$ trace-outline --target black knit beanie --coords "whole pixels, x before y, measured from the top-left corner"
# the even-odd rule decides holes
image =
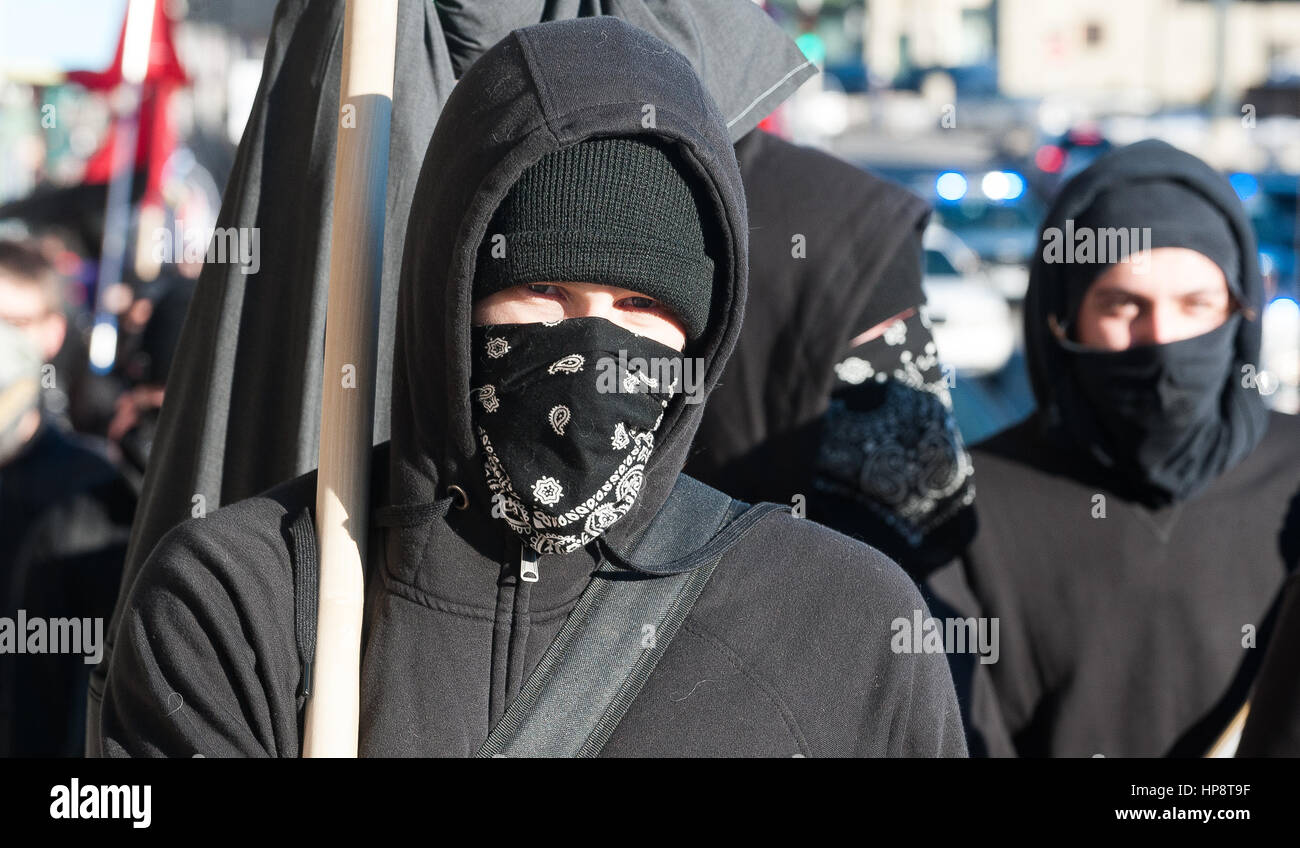
[[[671,150],[657,144],[635,138],[604,138],[585,141],[549,154],[524,171],[495,212],[479,249],[473,292],[475,300],[513,286],[542,281],[589,282],[635,290],[661,301],[683,321],[689,341],[698,339],[708,327],[715,267],[707,246],[701,205]]]
[[[1242,292],[1240,277],[1240,255],[1235,233],[1226,214],[1199,190],[1183,183],[1164,179],[1148,179],[1128,182],[1103,191],[1075,220],[1076,231],[1090,230],[1098,234],[1105,228],[1118,228],[1126,230],[1149,230],[1149,242],[1144,248],[1180,247],[1193,249],[1215,262],[1223,271],[1230,291],[1239,297]],[[1111,257],[1105,262],[1068,265],[1065,280],[1067,287],[1067,316],[1075,316],[1086,291],[1100,275],[1115,263]]]

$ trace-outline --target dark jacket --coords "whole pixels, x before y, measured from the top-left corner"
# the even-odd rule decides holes
[[[45,421],[24,450],[0,469],[0,616],[13,620],[21,608],[30,619],[100,618],[107,622],[117,595],[136,499],[133,490],[111,462],[91,445]],[[0,756],[81,756],[85,737],[85,698],[90,669],[83,653],[23,654],[0,653]]]
[[[1007,756],[1203,756],[1246,697],[1271,628],[1271,608],[1287,572],[1296,565],[1295,535],[1300,526],[1300,418],[1278,414],[1262,416],[1266,432],[1245,458],[1215,476],[1201,492],[1162,506],[1149,504],[1061,424],[1060,400],[1079,391],[1046,327],[1048,314],[1063,315],[1064,292],[1040,254],[1032,273],[1025,317],[1027,355],[1040,409],[1029,419],[987,440],[972,451],[980,491],[976,501],[977,536],[963,558],[935,575],[928,584],[934,607],[966,615],[997,617],[1000,623],[1000,659],[984,666],[955,655],[953,666],[974,753]],[[1101,159],[1063,190],[1043,226],[1062,227],[1065,219],[1077,218],[1097,191],[1118,181],[1154,178],[1179,180],[1214,199],[1241,243],[1243,301],[1255,314],[1239,324],[1234,365],[1222,394],[1241,391],[1241,366],[1258,361],[1262,287],[1247,219],[1227,182],[1200,161],[1161,142],[1144,142]]]
[[[747,225],[739,173],[723,120],[685,58],[652,36],[612,18],[543,24],[516,31],[481,57],[461,79],[444,108],[415,191],[397,309],[390,444],[375,456],[387,466],[376,478],[386,515],[406,515],[397,527],[372,533],[363,653],[360,751],[366,755],[469,755],[482,743],[556,634],[604,553],[625,554],[670,494],[699,421],[701,405],[670,405],[637,504],[599,542],[573,553],[541,557],[536,584],[518,580],[519,543],[491,516],[486,478],[471,434],[469,332],[474,256],[493,210],[526,166],[560,147],[599,135],[654,136],[677,145],[712,206],[723,247],[715,291],[718,318],[692,353],[706,360],[705,391],[712,391],[738,333],[745,299]],[[964,744],[947,665],[938,655],[892,653],[891,622],[925,607],[905,575],[877,551],[778,510],[733,541],[696,606],[605,748],[604,755],[962,755]],[[287,526],[312,501],[313,475],[173,529],[148,559],[128,601],[104,696],[102,736],[108,755],[298,755],[299,743],[293,566]],[[428,513],[420,507],[443,500],[450,484],[468,491],[468,509]],[[657,105],[654,127],[642,126],[645,103]]]

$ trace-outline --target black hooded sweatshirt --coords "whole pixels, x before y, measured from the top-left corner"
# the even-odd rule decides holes
[[[1065,299],[1061,265],[1045,264],[1041,252],[1032,271],[1025,317],[1027,352],[1039,408],[1029,419],[994,436],[972,451],[980,490],[976,499],[977,537],[963,558],[934,575],[927,585],[935,614],[989,616],[999,619],[1000,658],[983,666],[968,656],[951,657],[973,754],[1037,756],[1203,755],[1243,701],[1270,631],[1275,596],[1297,557],[1295,537],[1300,528],[1300,423],[1294,416],[1261,414],[1244,420],[1267,422],[1267,431],[1233,434],[1256,445],[1244,458],[1211,478],[1199,493],[1158,506],[1147,502],[1053,421],[1063,393],[1079,391],[1047,326],[1049,313],[1060,315]],[[1227,181],[1194,157],[1154,140],[1108,154],[1066,187],[1045,220],[1044,229],[1080,219],[1099,192],[1124,180],[1172,180],[1197,190],[1220,209],[1238,243],[1242,303],[1254,313],[1239,323],[1231,372],[1222,397],[1248,389],[1240,380],[1258,360],[1262,290],[1249,223]]]
[[[541,556],[535,583],[519,581],[519,544],[491,514],[487,486],[471,432],[469,335],[474,261],[491,214],[524,169],[552,150],[598,136],[654,136],[677,146],[708,202],[723,243],[713,321],[694,354],[706,360],[705,391],[711,391],[738,334],[745,296],[747,227],[740,178],[724,122],[685,58],[650,34],[612,18],[542,24],[514,31],[467,69],[444,108],[416,187],[399,292],[390,442],[375,451],[374,501],[395,526],[371,532],[363,639],[360,753],[381,756],[471,755],[477,750],[559,630],[606,549],[624,553],[665,502],[683,464],[703,407],[678,402],[669,407],[636,506],[596,544],[570,554]],[[925,609],[918,593],[898,567],[870,547],[776,510],[733,541],[686,621],[601,753],[605,755],[963,755],[965,750],[951,679],[942,656],[893,653],[890,622]],[[296,643],[292,524],[313,502],[315,475],[310,474],[171,530],[145,563],[127,604],[104,694],[101,738],[109,755],[298,756],[301,665]],[[423,508],[444,498],[450,484],[468,491],[469,508],[447,512]],[[655,105],[653,126],[643,125],[646,103]]]
[[[29,619],[106,619],[113,609],[137,497],[126,480],[94,444],[64,431],[43,415],[38,431],[20,453],[0,468],[0,616],[14,622],[21,609]],[[82,653],[17,653],[10,644],[0,655],[0,756],[80,756],[85,740],[85,693],[91,668]]]

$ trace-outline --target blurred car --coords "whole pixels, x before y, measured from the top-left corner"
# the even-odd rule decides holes
[[[1080,125],[1058,136],[1045,139],[1034,152],[1030,166],[1027,170],[1034,188],[1042,197],[1050,199],[1069,178],[1088,167],[1094,161],[1114,148],[1114,144],[1104,136],[1097,127],[1090,125]]]
[[[1300,413],[1300,304],[1291,296],[1281,295],[1272,299],[1265,308],[1262,319],[1261,372],[1256,375],[1256,385],[1271,409],[1291,414]]]
[[[827,78],[834,79],[845,93],[858,94],[867,92],[871,89],[872,79],[869,70],[857,54],[835,62],[828,61],[824,67],[823,72]]]
[[[1018,170],[996,167],[985,169],[940,169],[921,167],[891,166],[872,168],[878,173],[904,185],[930,202],[934,209],[934,221],[956,236],[983,261],[988,281],[1005,298],[1014,302],[1023,300],[1028,282],[1028,269],[1038,245],[1038,230],[1045,210],[1040,200],[1029,190],[1024,176]]]
[[[946,77],[957,95],[964,98],[980,96],[994,97],[999,96],[997,68],[993,62],[953,66],[920,66],[907,69],[897,75],[893,82],[893,89],[921,92],[925,87],[928,81],[937,77]]]
[[[953,233],[940,225],[930,224],[923,236],[924,260],[923,286],[934,339],[942,362],[960,374],[974,377],[996,373],[1008,363],[1015,349],[1016,335],[1012,311],[982,268],[980,258]]]
[[[1297,269],[1297,251],[1300,246],[1300,218],[1297,211],[1297,199],[1300,195],[1300,176],[1275,172],[1258,174],[1238,172],[1229,175],[1229,179],[1250,218],[1257,237],[1261,272],[1270,284],[1270,293],[1296,298],[1298,290]]]

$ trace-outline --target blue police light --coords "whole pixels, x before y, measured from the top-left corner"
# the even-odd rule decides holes
[[[967,179],[960,173],[953,171],[949,171],[940,174],[936,179],[935,188],[940,198],[949,201],[961,200],[966,194],[968,189]]]
[[[1229,178],[1230,183],[1236,192],[1240,200],[1246,201],[1259,192],[1259,185],[1257,180],[1252,174],[1239,172],[1231,174]]]
[[[1013,200],[1021,196],[1025,189],[1025,182],[1019,174],[1009,171],[992,171],[985,174],[981,181],[981,190],[986,197],[994,201],[1008,201]]]
[[[1006,171],[1005,173],[1008,183],[1008,190],[1005,200],[1013,200],[1017,199],[1023,195],[1026,189],[1026,183],[1023,177],[1018,173],[1011,171]]]

